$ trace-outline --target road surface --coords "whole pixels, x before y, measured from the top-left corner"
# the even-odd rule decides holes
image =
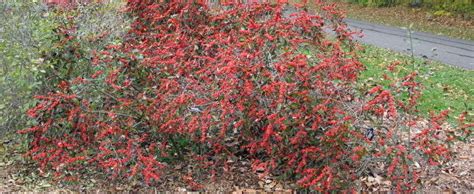
[[[474,70],[474,42],[435,35],[419,32],[412,32],[412,39],[414,54],[417,56],[437,61],[464,69]],[[350,28],[356,30],[362,30],[364,37],[360,38],[357,38],[360,42],[404,53],[411,54],[410,40],[408,30],[400,28],[380,25],[349,19],[345,20],[350,27]]]
[[[424,58],[437,61],[463,69],[474,70],[474,42],[425,33],[419,32],[412,32],[410,37],[408,31],[409,30],[396,27],[392,27],[349,19],[344,20],[352,30],[362,30],[364,37],[355,39],[363,43],[404,53],[411,55],[411,47],[410,40],[412,44],[414,55]],[[294,7],[287,7],[283,14],[287,17],[296,11]]]

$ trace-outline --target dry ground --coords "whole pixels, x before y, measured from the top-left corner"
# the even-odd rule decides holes
[[[84,180],[79,180],[67,182],[62,182],[54,181],[50,174],[39,175],[39,171],[37,167],[29,161],[22,158],[21,149],[15,149],[22,146],[17,142],[7,141],[4,140],[0,151],[0,193],[6,192],[47,191],[63,192],[104,191],[112,192],[121,191],[175,191],[182,192],[197,189],[213,192],[220,191],[247,192],[266,191],[270,192],[274,191],[285,193],[292,192],[296,187],[295,183],[282,182],[271,176],[263,177],[259,177],[260,173],[251,171],[250,162],[243,160],[234,162],[231,168],[226,172],[218,172],[222,176],[211,178],[208,174],[204,173],[196,175],[197,167],[189,164],[168,169],[166,174],[161,178],[160,187],[152,188],[146,187],[142,183],[134,181],[110,181],[104,177],[97,175],[85,175]],[[457,144],[451,148],[456,151],[456,155],[453,161],[445,165],[445,167],[424,173],[422,179],[423,191],[454,192],[460,192],[469,193],[474,191],[474,140],[472,137],[469,142]],[[373,177],[369,176],[360,179],[360,188],[366,191],[387,191],[387,182],[382,177],[378,176]],[[191,174],[196,179],[206,180],[204,181],[195,181],[200,183],[194,188],[190,187],[189,183],[193,181],[189,178]]]

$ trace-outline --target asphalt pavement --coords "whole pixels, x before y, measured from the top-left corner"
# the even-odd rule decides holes
[[[409,30],[397,27],[393,27],[350,19],[346,19],[345,21],[352,30],[362,31],[363,38],[355,37],[355,39],[363,43],[411,55],[413,50],[413,54],[416,56],[431,60],[435,60],[456,67],[469,70],[474,70],[474,42],[426,33],[413,31],[409,34]],[[294,7],[286,7],[284,13],[285,17],[289,17],[291,13],[296,11]],[[328,30],[327,33],[331,34],[335,33]]]
[[[409,31],[406,29],[375,24],[349,19],[345,19],[350,28],[354,30],[362,30],[364,36],[356,39],[363,43],[385,48],[399,52],[402,52],[411,55],[411,46],[410,41],[413,45],[413,51],[414,55],[428,59],[439,61],[446,64],[469,70],[474,70],[474,42],[430,34],[416,31],[411,33],[411,40]]]

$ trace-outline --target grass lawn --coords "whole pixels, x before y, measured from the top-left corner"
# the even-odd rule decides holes
[[[394,76],[402,77],[415,68],[419,73],[420,77],[420,81],[425,87],[423,91],[419,106],[417,107],[421,114],[427,115],[431,110],[438,111],[447,109],[451,109],[450,120],[454,121],[459,114],[465,111],[468,111],[467,121],[474,121],[474,71],[470,71],[452,67],[438,62],[430,61],[419,58],[412,59],[410,56],[371,46],[365,46],[365,50],[360,52],[361,62],[366,65],[366,69],[362,74],[360,78],[360,83],[371,84],[387,84],[382,75],[386,68],[391,62],[398,61],[402,62],[402,67],[399,73],[394,74]]]

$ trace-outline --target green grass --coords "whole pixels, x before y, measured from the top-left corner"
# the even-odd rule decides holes
[[[459,114],[465,111],[469,112],[467,118],[470,121],[474,121],[474,71],[465,70],[453,67],[433,61],[429,61],[419,58],[412,59],[410,56],[371,46],[365,46],[365,51],[360,51],[361,62],[366,65],[366,69],[361,76],[359,82],[369,86],[377,84],[387,85],[387,81],[383,79],[383,74],[387,66],[393,62],[399,60],[402,64],[401,71],[393,76],[401,77],[416,69],[420,76],[419,81],[425,86],[417,108],[421,114],[428,115],[431,110],[437,112],[448,109],[451,111],[450,117],[450,121],[454,121]]]

